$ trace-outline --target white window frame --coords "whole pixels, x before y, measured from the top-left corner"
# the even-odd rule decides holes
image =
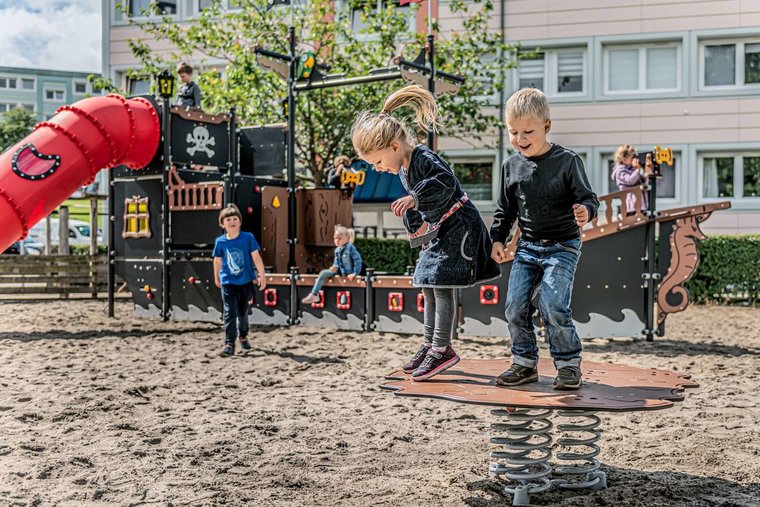
[[[728,200],[734,202],[738,201],[743,202],[760,203],[760,196],[754,197],[745,197],[743,186],[743,159],[746,157],[760,157],[760,151],[752,151],[748,150],[740,151],[717,151],[706,150],[697,152],[698,168],[698,196],[700,202],[716,202]],[[733,158],[734,162],[733,167],[733,177],[734,195],[723,197],[712,197],[704,196],[703,192],[704,180],[704,158]]]
[[[700,91],[719,91],[743,89],[752,90],[760,89],[760,83],[745,84],[745,53],[744,48],[745,44],[760,44],[760,37],[752,37],[754,38],[742,39],[731,38],[729,39],[708,39],[704,38],[699,40],[698,58],[699,88]],[[705,85],[705,47],[715,45],[735,45],[735,67],[734,84],[730,85]]]
[[[589,61],[587,45],[579,45],[577,46],[553,47],[546,48],[542,47],[526,49],[526,52],[535,52],[544,54],[544,90],[542,90],[547,96],[559,98],[572,97],[586,97],[589,93],[588,85],[589,81],[588,76],[588,65]],[[558,65],[558,55],[562,53],[579,52],[579,50],[582,54],[583,61],[582,66],[582,90],[579,92],[559,92]],[[515,90],[519,89],[520,77],[518,60],[518,67],[515,68],[513,86]]]
[[[26,111],[26,107],[31,107],[31,111],[27,111],[27,112],[31,114],[35,114],[36,110],[36,104],[28,103],[20,103],[19,106],[20,107]]]
[[[494,150],[443,150],[443,155],[450,165],[454,165],[457,163],[476,163],[492,161],[491,186],[491,199],[487,200],[472,201],[476,205],[483,208],[481,211],[494,206],[498,198],[500,174],[497,152]]]
[[[157,19],[165,16],[163,15],[152,15],[148,16],[140,15],[131,16],[117,7],[117,4],[126,5],[132,0],[113,0],[111,6],[113,10],[115,24],[128,24],[130,20],[140,20]],[[180,19],[182,10],[182,6],[185,2],[182,0],[176,0],[176,14],[166,15],[172,19]],[[151,0],[151,3],[155,3],[158,0]]]
[[[396,8],[408,8],[407,25],[407,29],[412,35],[416,33],[416,15],[417,11],[411,7],[411,3],[404,6],[396,6]],[[344,0],[341,0],[339,6],[336,1],[336,9],[338,13],[343,13],[344,11],[348,11],[348,19],[349,29],[353,31],[353,23],[352,25],[354,11],[359,9],[352,8],[349,2]],[[354,32],[357,41],[370,41],[374,40],[374,36],[367,34],[363,34]],[[395,2],[395,0],[374,0],[376,12],[383,8],[383,4],[390,1]]]
[[[33,77],[21,77],[19,80],[21,85],[17,90],[24,92],[35,92],[37,89],[37,79]],[[32,81],[32,88],[30,89],[23,88],[23,81],[26,80]]]
[[[11,75],[0,75],[0,79],[5,79],[6,81],[6,86],[4,87],[0,87],[1,90],[13,90],[17,91],[19,90],[23,91],[24,90],[18,87],[21,83],[21,79],[19,76]],[[11,79],[16,81],[16,86],[12,88],[8,86],[8,81],[6,80],[11,80]]]
[[[687,159],[688,153],[684,146],[680,145],[676,147],[672,147],[673,153],[673,157],[676,162],[676,172],[674,182],[674,197],[657,196],[657,202],[670,205],[681,203],[687,194],[687,190],[682,187],[682,177],[681,173],[687,165]],[[608,173],[608,165],[609,161],[614,159],[616,147],[604,147],[598,151],[597,159],[600,163],[602,178],[602,189],[603,193],[598,195],[603,195],[615,192],[619,190]],[[647,147],[641,143],[641,147],[635,146],[640,153],[651,151],[651,147]]]
[[[45,86],[43,90],[43,98],[44,102],[66,102],[67,98],[66,89],[65,87]],[[55,99],[55,92],[62,92],[62,99]],[[51,90],[54,94],[54,98],[50,99],[47,97],[47,93]]]
[[[33,111],[26,111],[33,115],[37,105],[29,103],[13,102],[0,101],[0,103],[6,109],[0,109],[0,113],[5,113],[17,108],[25,109],[25,106],[31,106]]]
[[[619,96],[635,94],[669,94],[682,92],[683,88],[682,68],[683,44],[680,40],[629,44],[605,43],[602,48],[603,58],[603,94],[609,96]],[[676,63],[675,67],[676,77],[676,87],[651,89],[646,88],[647,77],[646,70],[647,65],[646,50],[653,49],[676,48]],[[624,90],[610,90],[609,84],[610,68],[610,50],[630,50],[638,49],[638,89]]]
[[[81,80],[74,80],[72,84],[72,90],[74,95],[77,96],[82,96],[92,92],[91,86],[89,82]],[[82,84],[86,87],[84,92],[77,92],[76,90],[76,86]]]
[[[221,11],[239,11],[243,9],[239,5],[231,6],[231,0],[220,0]],[[201,0],[193,0],[193,4],[191,17],[196,17],[200,15],[201,11],[200,4]],[[298,6],[296,4],[296,9]]]

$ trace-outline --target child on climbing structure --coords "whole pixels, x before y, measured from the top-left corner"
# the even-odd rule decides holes
[[[620,146],[616,151],[614,157],[614,165],[611,177],[621,191],[640,186],[646,183],[646,172],[641,166],[638,156],[634,147],[628,144]],[[632,215],[636,213],[636,196],[630,193],[626,198],[627,215]],[[647,210],[647,195],[643,194],[642,212]],[[651,164],[647,164],[647,171],[652,172],[649,168]]]
[[[501,263],[507,260],[504,244],[516,219],[521,232],[511,270],[506,301],[506,316],[512,343],[513,362],[510,368],[496,378],[497,385],[514,386],[538,380],[538,352],[531,314],[531,297],[536,287],[540,289],[539,310],[547,330],[551,354],[558,372],[554,382],[554,389],[578,389],[581,384],[581,343],[573,323],[570,305],[574,277],[581,250],[580,228],[596,216],[599,203],[589,184],[581,158],[574,152],[546,139],[551,126],[550,111],[547,97],[539,89],[525,88],[514,93],[506,102],[507,124],[510,141],[516,152],[505,161],[502,167],[501,189],[491,231],[493,242],[492,258]]]
[[[187,62],[181,62],[177,67],[177,73],[183,85],[180,85],[176,101],[176,105],[183,107],[197,108],[201,108],[201,91],[198,85],[192,80],[193,68]]]
[[[260,292],[265,289],[267,282],[263,261],[259,252],[259,245],[252,233],[241,231],[242,217],[238,208],[234,204],[230,204],[219,213],[219,224],[226,232],[217,238],[212,254],[216,287],[221,287],[224,310],[225,344],[221,354],[225,358],[234,355],[236,336],[239,340],[243,354],[251,351],[251,346],[247,338],[249,327],[248,319],[250,302],[254,284],[258,284]]]
[[[325,281],[330,278],[337,275],[346,276],[349,280],[353,280],[361,272],[362,266],[362,258],[354,244],[355,234],[354,230],[341,225],[336,225],[334,235],[334,242],[336,246],[334,257],[334,261],[331,267],[321,271],[311,291],[306,297],[302,299],[302,303],[307,304],[315,303],[319,301],[319,292]]]
[[[402,217],[412,246],[422,246],[413,277],[414,287],[421,287],[424,295],[424,341],[417,352],[402,368],[416,381],[425,380],[455,365],[460,359],[451,345],[457,310],[455,306],[455,290],[501,276],[499,266],[490,258],[491,242],[486,228],[477,209],[467,197],[450,167],[439,155],[425,145],[417,144],[417,135],[391,114],[395,109],[410,105],[416,112],[416,124],[422,131],[436,130],[438,110],[433,94],[413,84],[388,95],[380,113],[366,112],[359,115],[352,128],[352,141],[357,154],[379,171],[398,174],[408,194],[392,203],[391,209],[396,216]]]

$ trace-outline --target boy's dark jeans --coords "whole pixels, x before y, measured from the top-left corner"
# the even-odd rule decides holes
[[[238,336],[245,338],[248,334],[249,329],[248,316],[250,303],[249,302],[252,295],[253,288],[253,284],[249,282],[243,285],[227,284],[222,285],[222,295],[224,310],[225,343],[234,343]]]
[[[531,368],[537,366],[538,352],[531,313],[533,309],[531,300],[535,286],[540,286],[539,301],[539,311],[546,326],[550,347],[550,352],[557,369],[569,366],[579,369],[582,346],[573,322],[570,307],[575,271],[580,255],[581,243],[580,239],[575,239],[548,243],[530,242],[520,238],[510,274],[506,305],[506,317],[510,334],[513,344],[512,351],[514,363]]]

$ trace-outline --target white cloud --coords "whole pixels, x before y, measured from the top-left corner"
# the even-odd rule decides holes
[[[102,62],[102,33],[101,0],[24,0],[20,2],[16,0],[0,0],[0,66],[6,66],[92,72],[101,72]]]

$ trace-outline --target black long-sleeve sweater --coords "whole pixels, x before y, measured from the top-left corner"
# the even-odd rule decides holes
[[[519,153],[514,154],[505,161],[502,167],[501,189],[491,231],[492,241],[505,243],[516,219],[524,238],[529,241],[548,240],[560,241],[579,238],[580,233],[572,208],[575,203],[588,207],[589,221],[596,217],[599,204],[596,194],[591,189],[581,158],[573,151],[554,143],[548,152],[536,157],[525,157]]]

